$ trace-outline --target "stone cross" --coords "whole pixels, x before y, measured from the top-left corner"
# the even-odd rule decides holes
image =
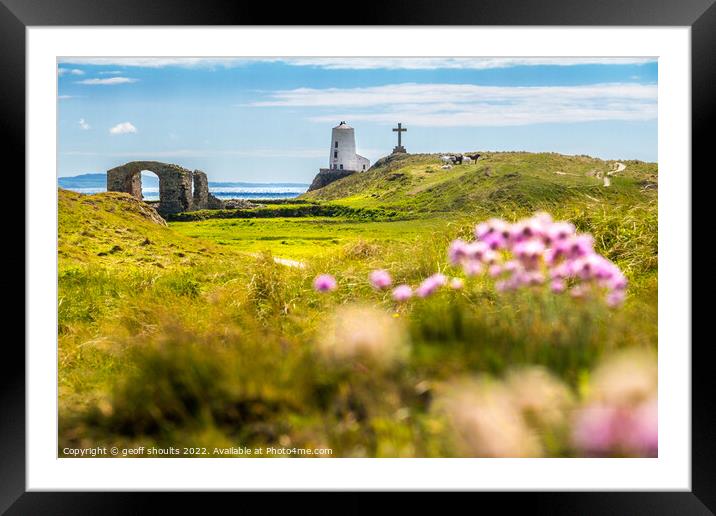
[[[398,133],[398,146],[393,149],[393,153],[406,153],[405,149],[402,145],[401,133],[407,131],[407,128],[402,128],[402,123],[398,123],[398,127],[396,128],[392,128],[392,131]]]
[[[393,133],[394,132],[398,132],[398,147],[401,147],[401,133],[407,131],[407,128],[402,128],[402,123],[398,123],[398,127],[396,128],[392,128]]]

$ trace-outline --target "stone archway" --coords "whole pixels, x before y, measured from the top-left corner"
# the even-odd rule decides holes
[[[141,200],[142,196],[140,171],[147,170],[157,175],[159,179],[159,206],[157,211],[161,214],[177,213],[191,210],[193,206],[192,192],[193,172],[177,165],[153,161],[133,161],[107,171],[107,191],[112,191],[128,193]]]

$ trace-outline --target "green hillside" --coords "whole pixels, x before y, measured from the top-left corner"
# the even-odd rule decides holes
[[[190,265],[193,261],[216,253],[218,248],[210,242],[203,242],[183,236],[171,230],[153,208],[128,194],[112,192],[90,195],[85,195],[58,188],[58,252],[61,268],[72,265],[87,265],[161,268],[180,265]]]
[[[187,318],[203,291],[223,282],[246,261],[256,261],[223,248],[211,241],[187,237],[171,229],[153,208],[127,194],[111,192],[88,196],[58,188],[58,354],[60,401],[61,414],[66,414],[69,406],[74,412],[109,389],[121,372],[126,372],[127,362],[111,348],[128,336],[154,332],[159,321],[170,317]]]
[[[456,236],[476,221],[495,216],[513,220],[540,211],[548,211],[556,218],[570,220],[582,231],[592,233],[596,238],[600,251],[626,269],[643,272],[655,271],[657,256],[657,224],[658,184],[656,164],[625,160],[620,163],[626,168],[614,173],[617,163],[584,156],[567,156],[551,153],[485,153],[478,162],[442,171],[439,155],[394,155],[379,160],[369,171],[353,175],[306,194],[292,205],[267,204],[264,208],[191,212],[173,217],[169,223],[171,228],[184,235],[213,241],[223,246],[250,253],[269,251],[278,256],[300,259],[322,255],[340,255],[342,248],[364,241],[385,248],[390,244],[413,246],[422,237],[442,241]]]
[[[496,214],[514,211],[522,213],[561,207],[566,203],[631,202],[656,195],[657,164],[625,160],[626,169],[609,177],[612,185],[605,187],[603,178],[613,167],[613,163],[585,156],[568,156],[552,153],[505,152],[501,153],[483,153],[479,160],[470,164],[454,166],[451,170],[441,170],[440,154],[396,155],[381,159],[367,172],[355,174],[315,191],[304,194],[301,198],[328,201],[354,207],[394,209],[406,214],[417,215],[427,213],[481,210]]]

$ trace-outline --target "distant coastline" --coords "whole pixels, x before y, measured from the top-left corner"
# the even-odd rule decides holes
[[[287,182],[267,183],[235,182],[209,182],[209,191],[220,199],[281,199],[294,198],[308,190],[309,184],[305,183],[291,183]],[[106,176],[103,172],[96,174],[85,174],[77,176],[58,178],[58,186],[65,189],[85,194],[101,193],[106,191]],[[146,200],[158,200],[159,196],[158,179],[152,176],[146,176],[142,178],[143,184],[143,194]]]

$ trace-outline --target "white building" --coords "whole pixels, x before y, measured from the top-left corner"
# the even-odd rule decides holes
[[[355,137],[354,129],[348,125],[342,120],[340,124],[332,129],[331,148],[329,162],[329,169],[338,170],[363,171],[367,170],[370,166],[370,161],[364,157],[356,154]]]

